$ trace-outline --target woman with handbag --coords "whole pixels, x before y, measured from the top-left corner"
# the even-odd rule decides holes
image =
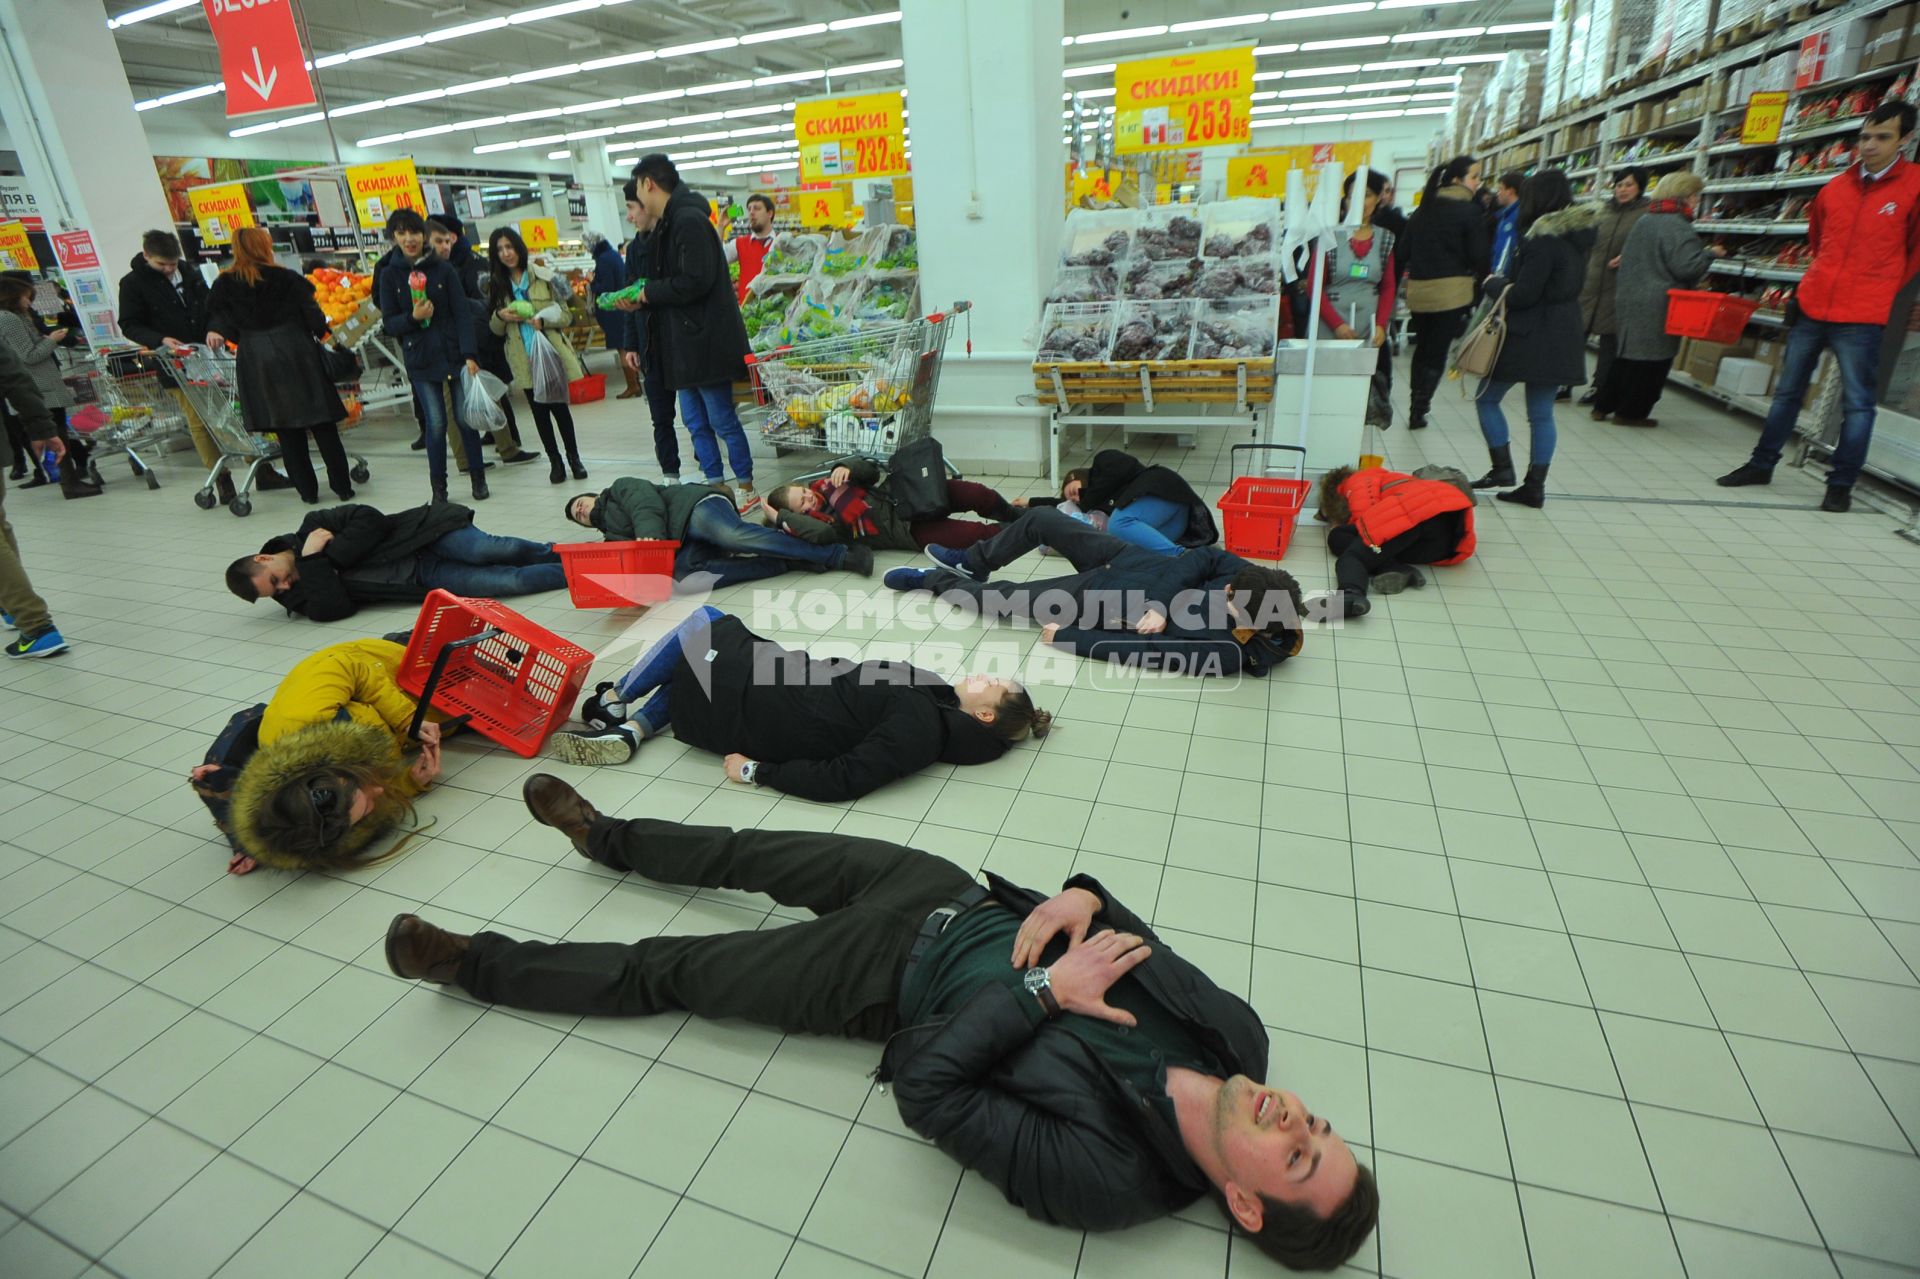
[[[101,495],[103,487],[92,464],[88,447],[67,425],[67,411],[74,403],[73,393],[65,385],[55,349],[70,332],[62,328],[45,335],[31,306],[35,286],[15,278],[0,279],[0,341],[12,350],[35,383],[55,427],[66,444],[67,455],[60,469],[59,483],[64,498],[71,499]],[[24,479],[29,466],[34,478],[22,487],[36,487],[49,483],[46,473],[29,448],[17,443],[20,450],[14,479]],[[25,432],[9,412],[9,433],[24,441]]]
[[[1668,373],[1679,350],[1680,339],[1665,330],[1669,289],[1693,289],[1726,250],[1718,245],[1707,246],[1691,226],[1703,181],[1700,176],[1684,169],[1666,173],[1653,187],[1649,204],[1626,238],[1617,258],[1617,353],[1609,368],[1596,378],[1599,384],[1590,414],[1596,421],[1612,416],[1616,425],[1653,428],[1658,423],[1650,414],[1664,390]]]
[[[1524,484],[1498,497],[1537,508],[1544,504],[1544,482],[1557,440],[1554,406],[1560,387],[1577,385],[1585,381],[1584,327],[1579,299],[1601,209],[1597,202],[1575,205],[1565,172],[1552,168],[1527,178],[1522,188],[1512,279],[1491,277],[1485,290],[1505,324],[1505,336],[1476,397],[1476,411],[1493,462],[1490,471],[1471,485],[1477,489],[1515,483],[1507,423],[1499,403],[1516,383],[1523,384],[1532,441]],[[1471,361],[1477,333],[1463,343],[1462,360]]]
[[[512,228],[500,227],[489,238],[490,283],[489,287],[490,331],[506,338],[506,354],[515,381],[522,384],[550,465],[550,483],[563,483],[569,466],[574,479],[589,478],[581,460],[568,401],[568,384],[584,375],[571,344],[548,331],[565,326],[569,313],[570,289],[551,272],[531,265],[524,240]],[[556,419],[561,440],[554,438]],[[560,446],[564,443],[565,467]]]
[[[207,344],[216,350],[231,340],[238,348],[235,379],[244,423],[250,433],[277,435],[288,477],[306,505],[319,502],[318,484],[309,449],[309,435],[325,462],[330,490],[343,502],[353,498],[348,460],[335,425],[348,417],[321,343],[328,327],[311,282],[298,273],[276,264],[270,235],[264,228],[248,227],[235,232],[233,263],[215,280],[210,293]]]
[[[1467,326],[1476,290],[1489,265],[1492,231],[1473,198],[1480,185],[1480,166],[1473,156],[1459,155],[1432,171],[1419,206],[1406,226],[1407,301],[1412,317],[1413,347],[1409,370],[1410,402],[1409,430],[1426,427],[1432,398],[1445,374],[1449,349]]]

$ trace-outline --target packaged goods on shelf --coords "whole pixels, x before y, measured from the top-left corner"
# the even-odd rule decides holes
[[[1040,329],[1041,334],[1036,361],[1044,363],[1078,363],[1104,360],[1111,348],[1118,303],[1051,303],[1045,308]]]
[[[1191,258],[1199,255],[1202,233],[1198,207],[1190,205],[1172,205],[1149,208],[1141,212],[1139,227],[1134,237],[1133,251],[1135,256],[1156,261]]]
[[[1598,98],[1606,91],[1609,82],[1608,75],[1613,42],[1615,0],[1593,0],[1587,7],[1587,22],[1584,55],[1579,65],[1583,71],[1584,80],[1582,97]]]
[[[1800,41],[1793,88],[1806,89],[1828,81],[1852,77],[1860,70],[1867,34],[1867,19],[1854,19],[1805,37]]]
[[[1545,55],[1537,52],[1530,53],[1508,52],[1500,65],[1505,82],[1499,128],[1505,133],[1533,127],[1539,121],[1545,71]]]
[[[1067,216],[1063,238],[1061,262],[1063,266],[1112,266],[1127,259],[1131,254],[1135,232],[1140,220],[1138,211],[1129,209],[1109,210],[1074,209]]]
[[[1673,44],[1676,0],[1654,0],[1652,28],[1643,45],[1638,60],[1639,69],[1658,72],[1666,62],[1670,48]]]
[[[1572,5],[1570,0],[1556,0],[1550,32],[1542,94],[1541,109],[1543,117],[1550,118],[1560,109],[1564,95],[1564,86]]]
[[[1602,83],[1610,87],[1644,70],[1647,47],[1654,34],[1660,0],[1611,0],[1610,4],[1596,7],[1596,27],[1609,33],[1604,49],[1609,70]],[[1604,27],[1597,21],[1601,7],[1609,9],[1609,20]]]
[[[1909,44],[1910,33],[1920,6],[1908,4],[1895,7],[1869,21],[1861,64],[1865,71],[1893,65],[1902,61],[1904,51],[1920,54],[1920,49]]]
[[[1574,104],[1592,96],[1587,87],[1589,42],[1591,33],[1592,0],[1563,0],[1565,5],[1566,59],[1563,75],[1562,97],[1565,103]]]
[[[1180,300],[1123,301],[1117,312],[1109,359],[1116,362],[1181,360],[1188,359],[1194,330],[1194,302]]]
[[[1272,253],[1278,243],[1281,220],[1280,201],[1270,198],[1243,198],[1216,202],[1202,206],[1202,256],[1210,259],[1265,256]]]
[[[827,244],[826,238],[820,235],[787,232],[775,235],[763,263],[761,277],[773,281],[800,282],[810,276],[818,266]]]
[[[1046,298],[1045,302],[1094,302],[1115,300],[1119,293],[1119,282],[1116,267],[1107,266],[1065,267],[1060,269],[1052,289]]]
[[[1674,0],[1672,11],[1672,30],[1666,53],[1666,66],[1671,69],[1680,64],[1689,62],[1706,52],[1714,32],[1708,30],[1708,7],[1694,0]],[[1721,0],[1720,13],[1725,14],[1729,8],[1738,6],[1743,0]],[[1755,11],[1758,7],[1758,0],[1746,0]]]
[[[1718,12],[1713,25],[1713,34],[1717,36],[1729,34],[1743,25],[1759,19],[1765,7],[1764,0],[1720,0]]]
[[[1278,297],[1271,299],[1232,299],[1197,303],[1191,352],[1194,359],[1271,359],[1274,353],[1278,322]]]

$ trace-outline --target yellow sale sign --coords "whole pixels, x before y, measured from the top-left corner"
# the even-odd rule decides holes
[[[30,244],[26,227],[22,221],[0,222],[0,263],[4,263],[7,269],[22,270],[36,270],[39,264]]]
[[[799,148],[801,181],[808,183],[843,178],[873,178],[903,175],[910,171],[905,153],[904,96],[899,90],[848,97],[807,99],[796,103],[794,114],[795,140]]]
[[[363,228],[378,230],[383,228],[388,217],[397,209],[410,208],[428,217],[426,203],[413,160],[405,159],[349,167],[346,172],[357,218]]]
[[[1743,119],[1740,139],[1743,144],[1774,144],[1779,140],[1790,95],[1785,92],[1756,92],[1750,95]]]
[[[1368,142],[1340,142],[1272,148],[1229,160],[1226,187],[1227,196],[1284,197],[1287,171],[1300,168],[1304,173],[1307,192],[1311,195],[1316,185],[1320,169],[1327,163],[1338,161],[1347,174],[1370,165],[1372,144]]]
[[[1253,45],[1231,49],[1118,63],[1115,72],[1115,150],[1120,153],[1170,151],[1247,142],[1249,135],[1250,105],[1254,71]]]
[[[557,248],[559,244],[558,220],[550,217],[524,218],[518,224],[520,233],[529,250],[535,252]]]
[[[846,216],[848,204],[848,190],[844,187],[835,187],[831,189],[795,191],[794,198],[798,215],[803,225],[818,227],[839,225]]]
[[[214,246],[230,244],[237,229],[256,225],[246,185],[230,185],[204,189],[189,189],[188,194],[196,224],[203,242]]]

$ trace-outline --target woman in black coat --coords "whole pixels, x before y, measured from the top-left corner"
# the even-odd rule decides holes
[[[851,801],[934,763],[975,764],[997,760],[1017,739],[1045,736],[1052,720],[1018,683],[973,675],[952,686],[940,676],[900,662],[821,660],[754,636],[741,620],[705,605],[650,649],[618,683],[601,683],[579,710],[590,731],[558,734],[551,743],[554,755],[573,764],[613,764],[630,760],[642,741],[670,727],[683,743],[723,755],[731,780],[821,802]]]
[[[1409,374],[1410,410],[1409,430],[1426,427],[1432,398],[1444,375],[1451,344],[1465,331],[1478,285],[1488,270],[1492,233],[1474,197],[1480,185],[1480,164],[1472,156],[1460,155],[1432,171],[1420,204],[1406,223],[1404,242],[1408,280],[1404,295],[1412,318],[1413,346]]]
[[[1072,502],[1083,512],[1101,512],[1110,516],[1104,530],[1132,544],[1160,554],[1175,555],[1184,549],[1214,544],[1220,537],[1209,507],[1177,472],[1160,465],[1148,466],[1121,450],[1109,449],[1096,454],[1090,467],[1067,472],[1060,499],[1016,499],[1014,506],[1043,505]]]
[[[279,438],[287,473],[305,503],[318,503],[318,483],[308,447],[308,435],[319,446],[333,494],[346,501],[354,496],[347,457],[335,426],[348,413],[324,365],[318,340],[327,332],[327,322],[308,279],[275,263],[269,232],[251,226],[235,233],[233,263],[216,280],[210,293],[208,344],[216,348],[230,340],[238,347],[236,382],[244,422],[250,433],[273,433]]]
[[[1539,508],[1544,504],[1544,482],[1557,440],[1554,405],[1560,387],[1578,385],[1585,380],[1585,327],[1580,303],[1588,254],[1594,244],[1601,205],[1592,202],[1574,206],[1569,181],[1561,170],[1547,170],[1525,179],[1519,200],[1518,241],[1512,280],[1496,276],[1488,280],[1488,299],[1506,298],[1507,335],[1491,376],[1484,381],[1476,397],[1477,415],[1492,458],[1492,469],[1472,485],[1477,489],[1515,483],[1508,428],[1499,403],[1515,383],[1523,384],[1532,440],[1525,482],[1499,498]]]

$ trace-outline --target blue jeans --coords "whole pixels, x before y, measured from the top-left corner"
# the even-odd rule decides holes
[[[691,643],[704,644],[702,637],[725,613],[711,605],[702,606],[649,649],[615,685],[612,698],[626,705],[647,694],[653,694],[633,717],[641,723],[647,735],[654,735],[664,730],[669,724],[671,682],[683,645]]]
[[[1553,383],[1526,383],[1524,396],[1531,433],[1529,465],[1545,466],[1551,463],[1557,439],[1554,405],[1559,386]],[[1515,383],[1488,380],[1483,383],[1475,401],[1478,418],[1486,442],[1491,449],[1508,446],[1509,429],[1499,404]]]
[[[1175,540],[1186,532],[1188,517],[1187,509],[1165,499],[1151,496],[1141,496],[1134,499],[1111,516],[1107,528],[1107,532],[1137,546],[1164,555],[1176,555],[1183,549]]]
[[[484,454],[479,436],[459,418],[459,398],[454,380],[416,379],[411,382],[417,415],[427,442],[426,450],[431,479],[436,488],[444,485],[446,480],[446,434],[449,402],[453,405],[452,412],[476,483],[483,477]]]
[[[692,439],[696,462],[709,483],[722,482],[725,473],[715,434],[723,441],[736,478],[743,483],[752,483],[753,463],[748,440],[734,408],[731,383],[721,382],[679,390],[680,410]]]
[[[560,557],[549,543],[489,534],[471,525],[445,534],[417,558],[417,573],[421,584],[429,589],[444,589],[463,597],[498,598],[562,589],[567,584]]]
[[[741,519],[729,500],[717,494],[696,504],[687,524],[683,541],[704,543],[716,550],[733,555],[747,555],[789,561],[825,568],[837,568],[843,563],[848,549],[845,545],[818,546],[779,530],[751,524]]]
[[[1789,331],[1780,373],[1762,435],[1751,456],[1749,466],[1769,472],[1778,464],[1783,449],[1795,429],[1804,397],[1823,348],[1833,350],[1842,380],[1843,414],[1841,434],[1827,482],[1835,487],[1851,487],[1857,480],[1868,453],[1874,424],[1878,366],[1884,329],[1881,325],[1829,323],[1802,316]]]

